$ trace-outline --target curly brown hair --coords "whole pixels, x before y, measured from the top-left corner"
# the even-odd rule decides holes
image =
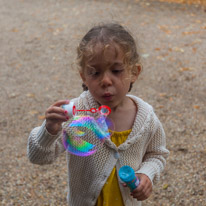
[[[136,43],[130,32],[125,29],[124,27],[119,24],[115,23],[110,23],[106,24],[101,24],[97,26],[95,26],[87,32],[87,33],[82,39],[78,47],[77,48],[77,63],[79,71],[82,72],[86,65],[85,64],[85,60],[92,59],[95,55],[94,48],[96,44],[101,43],[106,49],[112,43],[116,43],[123,50],[124,54],[124,63],[131,72],[131,74],[138,74],[136,73],[140,71],[137,69],[137,65],[141,65],[140,60],[140,56],[138,52],[137,53],[137,48]],[[87,90],[86,86],[84,85],[82,89]],[[130,89],[130,91],[132,86],[131,84]]]

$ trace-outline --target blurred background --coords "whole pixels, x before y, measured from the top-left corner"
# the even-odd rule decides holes
[[[166,131],[167,139],[167,146],[170,152],[166,168],[159,183],[154,187],[153,195],[142,205],[153,206],[206,206],[206,172],[205,168],[206,156],[206,112],[205,108],[206,92],[205,82],[206,78],[206,21],[206,0],[121,0],[117,1],[113,0],[75,0],[34,0],[0,0],[0,138],[0,206],[36,206],[49,205],[54,206],[66,205],[67,181],[67,169],[65,153],[52,165],[39,166],[31,164],[28,160],[26,155],[27,141],[30,131],[35,127],[41,125],[44,119],[44,112],[51,104],[60,99],[70,99],[78,96],[82,91],[80,78],[75,65],[76,49],[81,38],[91,27],[102,22],[117,22],[128,28],[136,39],[142,59],[143,71],[139,79],[130,93],[142,98],[153,106]]]

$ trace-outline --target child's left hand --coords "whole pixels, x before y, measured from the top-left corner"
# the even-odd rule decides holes
[[[141,201],[145,200],[151,195],[152,191],[152,183],[150,179],[144,174],[136,174],[139,179],[140,179],[140,183],[136,189],[132,191],[131,195],[138,200]]]

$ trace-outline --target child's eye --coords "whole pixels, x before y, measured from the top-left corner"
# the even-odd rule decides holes
[[[93,76],[97,76],[101,73],[99,72],[95,71],[97,72],[93,72],[92,74]]]
[[[111,71],[115,74],[118,74],[124,71],[122,70],[124,69],[115,69]]]
[[[95,69],[96,68],[90,67],[87,69],[87,74],[90,76],[98,76],[100,72]]]
[[[96,71],[91,71],[93,72],[88,72],[88,75],[93,78],[95,78],[99,76],[100,74],[100,72]]]

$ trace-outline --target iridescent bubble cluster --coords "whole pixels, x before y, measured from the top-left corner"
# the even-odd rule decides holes
[[[110,138],[111,134],[112,134],[112,130],[114,130],[114,125],[110,119],[105,115],[100,115],[96,118],[92,116],[87,115],[85,116],[74,116],[73,119],[67,122],[63,129],[63,143],[66,150],[70,153],[79,156],[89,156],[95,153],[103,144],[106,139]]]

